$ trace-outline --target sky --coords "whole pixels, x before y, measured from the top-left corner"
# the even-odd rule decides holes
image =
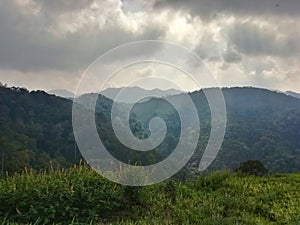
[[[74,92],[82,76],[92,62],[107,51],[125,43],[144,40],[158,40],[171,42],[189,49],[199,55],[207,68],[220,86],[252,86],[284,91],[288,90],[300,92],[300,0],[157,0],[0,0],[0,81],[11,86],[19,86],[31,89],[41,89],[45,90],[58,89],[66,89]],[[194,90],[194,86],[188,82],[172,68],[168,70],[163,65],[148,65],[134,66],[130,69],[121,71],[114,81],[107,83],[105,87],[115,87],[126,85],[128,80],[155,74],[164,74],[164,78],[178,84],[183,84],[185,90]],[[105,70],[100,70],[95,78],[90,80],[91,85],[83,91],[95,91],[104,82]],[[106,62],[107,65],[122,65],[123,55]],[[148,54],[160,54],[161,48],[143,49]],[[128,51],[128,58],[137,53]],[[155,88],[155,81],[150,88]],[[159,86],[160,89],[168,86]]]

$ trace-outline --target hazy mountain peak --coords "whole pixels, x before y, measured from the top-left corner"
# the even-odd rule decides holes
[[[294,98],[299,98],[300,100],[300,94],[295,92],[290,91],[286,91],[285,94],[289,96],[296,97]]]
[[[137,96],[147,96],[152,97],[150,96],[159,97],[166,97],[170,95],[176,95],[181,93],[181,91],[175,89],[171,89],[163,90],[157,88],[149,90],[148,89],[144,89],[140,87],[135,86],[133,87],[126,87],[126,89],[122,90],[124,88],[109,88],[99,93],[111,99],[115,99],[117,96],[118,98],[118,102],[131,103],[133,103],[139,100]],[[120,94],[119,96],[118,96],[119,92]]]
[[[54,89],[56,90],[51,90],[47,91],[47,93],[55,95],[59,97],[68,98],[68,99],[73,98],[74,98],[74,93],[71,92],[65,89]]]

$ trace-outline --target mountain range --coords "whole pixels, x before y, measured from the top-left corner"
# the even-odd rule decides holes
[[[69,99],[73,99],[75,95],[75,94],[67,90],[63,89],[56,89],[54,90],[50,90],[46,92],[52,95],[56,95],[55,96],[66,98]]]
[[[132,87],[126,87],[123,91],[123,88],[108,88],[98,93],[108,98],[113,99],[117,99],[118,102],[129,103],[134,103],[138,101],[138,96],[145,96],[162,97],[166,97],[172,95],[180,94],[182,92],[181,91],[173,89],[162,90],[158,89],[150,89],[152,90],[145,89],[136,86]],[[68,98],[66,99],[71,99],[75,97],[79,97],[80,96],[75,96],[75,94],[67,90],[63,89],[56,89],[58,90],[53,90],[47,91],[47,93],[55,95],[59,97]]]
[[[300,94],[295,92],[290,91],[286,91],[285,94],[286,94],[293,97],[298,98],[300,99]]]
[[[122,91],[123,88],[108,88],[103,91],[99,93],[107,97],[107,98],[114,99],[118,96],[118,100],[121,102],[128,103],[132,103],[136,102],[136,96],[154,96],[165,97],[173,95],[176,95],[181,93],[181,91],[174,89],[169,89],[165,90],[157,89],[148,90],[135,86],[133,87],[128,87],[126,88],[126,92]],[[65,89],[54,89],[56,90],[51,90],[47,91],[47,93],[61,97],[69,99],[73,99],[74,97],[79,97],[79,96],[75,96],[75,94]],[[300,98],[300,94],[292,91],[287,91],[282,93],[293,97]],[[120,94],[120,96],[117,95]]]
[[[138,96],[146,96],[161,97],[165,97],[173,95],[176,95],[181,93],[179,90],[171,89],[164,90],[156,89],[147,90],[136,86],[134,87],[126,87],[123,91],[122,89],[124,88],[109,88],[99,93],[101,94],[107,97],[107,98],[114,99],[118,98],[118,102],[129,103],[134,103],[139,101]]]
[[[271,172],[300,172],[300,100],[285,94],[263,89],[253,88],[236,88],[222,88],[226,104],[227,114],[227,128],[225,138],[219,154],[208,170],[214,170],[227,168],[234,169],[241,163],[250,159],[257,159],[263,162]],[[60,166],[67,167],[78,161],[81,156],[74,140],[72,125],[72,101],[49,94],[43,91],[29,91],[23,88],[0,86],[0,135],[1,165],[2,171],[13,171],[20,170],[27,166],[37,170],[53,166]],[[111,108],[114,101],[99,94],[96,109],[96,119],[99,136],[111,153],[121,161],[146,165],[162,160],[172,153],[180,136],[180,119],[175,109],[166,102],[167,98],[172,98],[179,102],[185,113],[189,116],[190,110],[182,99],[181,94],[167,95],[163,98],[152,98],[134,105],[130,119],[130,127],[134,134],[140,138],[147,138],[149,134],[149,120],[155,116],[159,116],[166,121],[168,132],[162,143],[153,151],[138,153],[123,146],[115,136],[111,123]],[[211,130],[211,116],[208,103],[202,90],[188,93],[196,106],[200,120],[201,134],[195,154],[184,169],[194,174],[204,150]],[[117,103],[121,111],[124,103]],[[89,98],[89,94],[85,94],[84,98]],[[81,107],[88,109],[88,104]]]

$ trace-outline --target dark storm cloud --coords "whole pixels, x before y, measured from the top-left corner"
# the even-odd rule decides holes
[[[226,14],[232,14],[245,16],[250,15],[259,15],[257,16],[266,15],[286,15],[288,16],[299,15],[300,7],[300,0],[154,0],[154,8],[157,9],[169,8],[187,10],[193,14],[207,19],[212,18],[217,14],[223,13]]]
[[[143,39],[156,39],[164,32],[160,27],[149,25],[145,31],[137,33],[127,29],[118,24],[111,18],[105,22],[110,24],[101,28],[96,24],[87,24],[74,32],[67,32],[62,35],[56,35],[48,29],[54,26],[59,15],[63,15],[67,11],[79,10],[83,7],[90,7],[91,1],[68,0],[58,1],[62,3],[60,4],[56,1],[49,0],[35,1],[39,4],[40,12],[36,14],[21,11],[31,7],[18,6],[14,1],[8,0],[0,0],[0,29],[1,33],[0,40],[0,67],[3,69],[11,69],[24,71],[61,70],[72,71],[86,68],[95,58],[114,47],[127,42]]]
[[[299,42],[300,38],[299,34],[292,29],[287,33],[279,33],[277,29],[272,29],[268,26],[260,26],[254,23],[250,22],[246,22],[244,23],[236,23],[229,29],[228,34],[228,42],[235,47],[237,51],[247,55],[270,55],[282,57],[294,56],[300,53],[300,47]]]
[[[0,70],[2,77],[9,76],[14,80],[30,80],[26,83],[31,87],[42,85],[54,87],[55,82],[62,86],[64,80],[66,85],[76,73],[78,74],[100,55],[117,46],[124,43],[146,39],[156,39],[175,42],[190,48],[198,54],[203,60],[211,65],[214,72],[218,72],[219,65],[223,64],[228,67],[222,70],[220,77],[227,74],[235,76],[229,82],[241,84],[244,79],[255,79],[246,75],[256,71],[258,74],[268,70],[267,78],[280,77],[280,72],[292,74],[296,78],[288,80],[285,87],[297,85],[299,70],[300,42],[300,0],[130,0],[4,0],[0,0]],[[107,63],[119,63],[123,57],[138,55],[142,52],[129,51]],[[265,62],[269,57],[274,63],[270,68]],[[50,75],[54,80],[52,86],[48,84],[50,79],[43,79]],[[141,49],[145,54],[159,49]],[[39,80],[35,79],[34,75],[39,76]],[[277,87],[282,84],[278,80]]]
[[[46,9],[55,12],[72,11],[80,10],[89,6],[93,3],[93,0],[34,0],[36,3],[41,5],[43,9]]]
[[[241,53],[247,56],[266,55],[284,57],[292,57],[300,54],[300,44],[299,46],[300,37],[298,23],[294,23],[294,25],[288,24],[284,27],[284,22],[289,20],[296,21],[300,20],[300,0],[153,0],[153,8],[159,10],[181,10],[191,14],[192,16],[199,17],[204,21],[208,21],[215,18],[219,20],[225,19],[232,15],[235,19],[230,26],[225,28],[223,33],[227,32],[226,42],[232,47],[223,51],[222,56],[225,62],[234,63],[241,61]],[[267,22],[267,25],[260,25],[250,22],[255,20],[263,22]],[[281,27],[278,27],[277,21],[282,22]],[[249,22],[240,22],[244,20]],[[274,27],[273,31],[270,27]]]

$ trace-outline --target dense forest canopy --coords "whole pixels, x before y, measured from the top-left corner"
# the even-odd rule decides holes
[[[226,168],[235,169],[243,162],[247,160],[261,160],[270,172],[291,172],[300,171],[300,100],[284,94],[262,89],[252,88],[222,88],[226,103],[228,120],[226,135],[220,152],[216,159],[209,169],[213,170]],[[74,140],[72,125],[72,101],[39,91],[29,91],[23,88],[9,87],[1,85],[0,90],[0,134],[1,172],[7,171],[11,172],[21,170],[26,166],[39,170],[50,167],[66,167],[78,161],[81,156]],[[134,105],[130,121],[131,129],[135,135],[141,138],[147,138],[149,134],[148,123],[153,116],[160,116],[166,121],[168,133],[163,142],[154,150],[148,153],[138,153],[124,147],[114,135],[110,119],[110,112],[113,101],[99,94],[96,110],[96,119],[101,140],[112,154],[122,161],[147,165],[161,160],[169,155],[174,149],[180,135],[180,120],[174,108],[166,103],[166,99],[155,98]],[[194,174],[200,160],[210,132],[210,111],[204,94],[201,90],[189,94],[197,107],[201,124],[201,135],[196,152],[185,169]],[[173,96],[169,96],[164,98],[177,98],[180,102],[181,94]],[[122,104],[119,102],[119,109],[122,110]],[[88,98],[88,94],[81,97]],[[186,104],[182,101],[182,107]],[[189,109],[185,108],[187,114]]]

